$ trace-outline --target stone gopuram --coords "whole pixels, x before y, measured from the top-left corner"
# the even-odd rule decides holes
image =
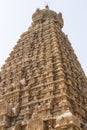
[[[67,37],[62,30],[64,24],[61,13],[57,13],[51,10],[46,5],[46,8],[42,10],[38,9],[35,12],[32,17],[32,24],[30,28],[24,33],[23,33],[7,59],[5,64],[2,67],[0,74],[0,130],[87,130],[87,79],[75,54],[70,42]]]

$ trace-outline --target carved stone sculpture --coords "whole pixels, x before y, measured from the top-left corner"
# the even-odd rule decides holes
[[[46,5],[46,8],[41,10],[42,9],[37,9],[35,13],[33,14],[32,19],[32,24],[27,31],[23,33],[7,59],[0,72],[0,130],[87,130],[87,124],[85,124],[87,121],[87,79],[76,56],[69,40],[66,34],[62,30],[64,23],[61,13],[57,13],[51,10]]]

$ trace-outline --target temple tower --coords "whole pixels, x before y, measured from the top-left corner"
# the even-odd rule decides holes
[[[70,42],[67,37],[62,30],[64,24],[61,13],[57,13],[51,10],[46,5],[46,8],[42,10],[38,9],[35,12],[32,17],[32,24],[30,28],[26,32],[22,34],[16,45],[3,66],[0,75],[0,130],[86,130],[87,128],[87,79],[75,54]]]

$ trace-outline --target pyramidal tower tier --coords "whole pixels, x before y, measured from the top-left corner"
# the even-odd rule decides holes
[[[63,23],[62,14],[51,11],[47,5],[46,8],[42,10],[38,9],[36,11],[33,15],[32,18],[33,21],[31,26],[28,31],[22,34],[16,45],[3,66],[0,75],[0,130],[87,130],[87,79],[85,75],[70,43],[66,35],[62,31]]]

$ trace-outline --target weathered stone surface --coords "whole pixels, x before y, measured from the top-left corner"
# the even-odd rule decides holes
[[[0,130],[86,130],[87,116],[87,79],[85,75],[70,43],[66,35],[62,32],[62,28],[64,24],[61,13],[58,14],[47,7],[42,10],[38,9],[33,15],[32,18],[33,20],[32,25],[27,32],[23,33],[7,59],[5,64],[4,64],[0,73]]]

